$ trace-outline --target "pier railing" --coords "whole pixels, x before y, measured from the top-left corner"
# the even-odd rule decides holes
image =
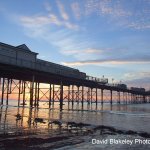
[[[59,68],[54,68],[54,67],[52,68],[49,64],[45,64],[38,62],[40,61],[34,61],[36,62],[21,59],[8,56],[0,54],[0,63],[4,64],[13,65],[15,66],[27,68],[36,70],[50,73],[57,74],[61,75],[61,69]],[[110,87],[114,87],[125,90],[123,89],[129,90],[136,91],[138,90],[128,88],[125,84],[114,84],[108,83],[108,78],[103,78],[105,77],[99,78],[90,76],[86,76],[86,80],[93,81],[99,84],[100,85],[106,85]],[[144,91],[138,91],[141,92],[146,92]],[[150,92],[145,91],[148,93],[150,93]]]
[[[107,84],[108,82],[108,78],[99,78],[90,76],[86,76],[86,80],[89,80],[97,82],[100,84]]]
[[[12,65],[16,66],[21,67],[32,69],[39,70],[39,71],[43,71],[52,73],[56,73],[60,74],[61,72],[61,70],[56,69],[52,68],[49,66],[43,64],[39,62],[28,61],[26,60],[16,58],[0,54],[0,62],[4,64]]]
[[[98,102],[99,97],[102,105],[105,100],[108,94],[110,98],[109,100],[111,105],[117,98],[117,103],[120,104],[122,99],[126,103],[142,103],[149,102],[150,96],[149,92],[134,91],[133,89],[129,89],[123,84],[114,84],[112,85],[108,83],[108,79],[103,77],[99,78],[88,76],[83,80],[76,80],[75,78],[72,82],[73,76],[70,83],[70,78],[68,79],[66,74],[64,81],[63,78],[59,78],[59,75],[61,75],[61,70],[58,65],[58,68],[51,68],[50,64],[42,63],[35,61],[35,62],[19,59],[13,57],[2,55],[0,53],[0,62],[2,70],[7,70],[7,63],[8,65],[8,69],[13,66],[18,72],[18,68],[22,68],[22,75],[25,68],[34,69],[30,72],[34,71],[38,74],[37,72],[41,71],[39,75],[35,76],[35,75],[29,72],[28,79],[31,75],[33,79],[27,82],[27,78],[18,77],[13,80],[13,78],[10,74],[9,77],[5,77],[5,75],[2,75],[2,79],[0,76],[1,86],[1,100],[0,104],[3,105],[3,101],[6,96],[6,103],[8,106],[8,99],[10,94],[12,94],[13,90],[11,90],[13,85],[18,89],[18,107],[20,104],[21,97],[22,95],[23,105],[25,104],[25,99],[28,89],[30,97],[30,106],[39,107],[39,102],[45,95],[48,100],[50,108],[54,104],[55,100],[59,100],[60,104],[60,110],[64,109],[63,108],[63,100],[67,99],[68,103],[72,103],[76,102],[81,103],[83,109],[84,102],[91,103],[96,103],[96,107]],[[46,76],[46,81],[49,85],[48,90],[46,91],[41,91],[40,84]],[[55,78],[58,74],[58,82],[50,80],[51,76],[47,78],[47,73],[54,73],[52,77]],[[59,90],[56,91],[55,85],[59,84]],[[39,77],[41,78],[35,81],[35,77]],[[66,87],[68,89],[67,94],[65,91]],[[40,98],[41,93],[42,97]],[[11,69],[10,72],[11,74]],[[66,83],[63,82],[68,82]]]
[[[12,57],[0,54],[0,62],[5,64],[18,66],[23,67],[34,69],[35,69],[35,63],[31,61],[27,61],[22,59],[19,59]]]

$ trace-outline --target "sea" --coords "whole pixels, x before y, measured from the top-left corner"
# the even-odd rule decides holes
[[[100,149],[137,149],[150,149],[150,141],[149,137],[150,133],[150,103],[140,104],[119,104],[115,103],[111,105],[110,103],[104,103],[103,106],[100,102],[96,107],[95,103],[88,104],[85,101],[83,109],[81,103],[74,102],[74,104],[66,102],[64,101],[63,110],[59,110],[59,102],[56,102],[49,107],[48,101],[41,101],[38,108],[34,107],[29,107],[29,102],[27,101],[25,106],[20,105],[19,107],[17,106],[18,102],[17,100],[9,100],[9,105],[0,105],[0,143],[2,142],[0,149],[6,149],[2,141],[4,136],[5,140],[12,138],[18,139],[18,136],[23,138],[39,137],[45,139],[45,138],[65,136],[70,138],[67,140],[62,139],[63,143],[62,145],[61,140],[57,143],[53,142],[46,142],[39,144],[32,144],[26,149],[58,149],[62,150],[69,149],[91,149],[95,150]],[[125,143],[110,143],[110,139],[127,140],[131,140],[140,139],[149,140],[149,143],[133,143],[132,145]],[[71,127],[70,130],[66,130],[68,121],[71,125],[71,123],[81,124],[83,126],[87,126],[82,130],[74,130]],[[102,127],[107,129],[107,132],[105,129],[104,134],[100,133],[102,128]],[[91,130],[99,127],[100,130]],[[97,141],[105,141],[106,141],[102,143]],[[116,131],[113,130],[113,134],[112,129],[118,130]],[[61,123],[61,127],[60,127],[59,123]],[[123,134],[128,133],[130,134]]]

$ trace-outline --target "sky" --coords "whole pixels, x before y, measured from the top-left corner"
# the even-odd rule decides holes
[[[145,88],[150,89],[150,25],[150,0],[23,0],[0,0],[0,41],[15,46],[22,44],[26,44],[31,50],[39,53],[38,58],[76,68],[83,72],[85,72],[89,75],[97,77],[101,77],[104,76],[109,79],[110,84],[114,78],[113,82],[120,83],[126,83],[130,86],[147,87]]]

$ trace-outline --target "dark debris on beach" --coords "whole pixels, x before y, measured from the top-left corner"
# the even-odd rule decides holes
[[[145,132],[137,132],[130,130],[126,131],[124,130],[120,130],[113,127],[101,125],[97,126],[93,126],[89,124],[78,123],[74,122],[69,122],[65,123],[65,128],[63,125],[62,127],[62,122],[55,120],[56,121],[53,121],[49,124],[56,124],[58,125],[57,128],[61,127],[61,130],[59,130],[59,133],[52,135],[38,135],[30,133],[31,132],[24,134],[23,132],[22,134],[20,133],[10,135],[6,133],[0,135],[0,150],[45,150],[54,149],[66,146],[67,145],[73,145],[78,144],[84,142],[84,140],[80,137],[84,136],[91,135],[97,132],[100,136],[103,135],[115,135],[119,134],[126,135],[135,135],[139,136],[143,138],[150,138],[150,134]],[[36,120],[38,121],[42,121],[43,123],[43,120]]]

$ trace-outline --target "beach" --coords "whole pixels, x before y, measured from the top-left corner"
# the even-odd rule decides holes
[[[150,121],[149,117],[150,111],[149,104],[133,104],[127,105],[121,104],[119,105],[115,104],[111,106],[107,103],[102,106],[100,102],[96,110],[94,103],[89,105],[85,104],[85,109],[83,110],[81,109],[80,104],[68,105],[68,103],[64,101],[64,109],[60,111],[57,104],[49,109],[46,101],[41,102],[39,108],[31,108],[27,105],[24,107],[21,106],[19,107],[16,106],[16,101],[10,100],[10,106],[0,106],[0,148],[5,150],[6,149],[27,149],[31,150],[38,149],[92,149],[120,149],[126,149],[129,147],[132,149],[148,149],[150,144],[149,145],[150,132],[149,127]],[[147,140],[147,143],[139,142],[137,140]]]

